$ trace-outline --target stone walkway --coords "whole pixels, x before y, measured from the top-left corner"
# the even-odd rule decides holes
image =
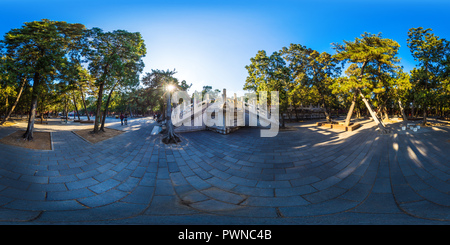
[[[161,143],[161,135],[150,135],[155,122],[149,118],[129,120],[129,126],[121,126],[119,121],[111,120],[106,127],[124,130],[126,133],[96,144],[89,144],[70,131],[84,127],[75,123],[67,125],[38,125],[37,130],[52,132],[53,151],[32,150],[0,144],[0,224],[450,224],[450,127],[444,126],[422,128],[417,132],[400,130],[398,124],[392,124],[395,133],[388,135],[379,135],[372,121],[362,121],[362,127],[352,133],[317,127],[311,122],[291,124],[290,130],[282,131],[275,138],[260,138],[260,128],[242,128],[229,136],[207,131],[181,133],[182,141],[179,145],[165,145]],[[0,139],[25,125],[21,124],[14,127],[0,128]]]

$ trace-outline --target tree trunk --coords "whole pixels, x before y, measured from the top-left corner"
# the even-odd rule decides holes
[[[5,110],[5,119],[8,112],[8,108],[9,104],[8,97],[9,97],[7,92],[5,92],[6,97]]]
[[[26,78],[24,78],[22,82],[22,84],[17,97],[15,102],[7,115],[0,124],[1,125],[3,125],[5,121],[7,121],[10,117],[12,113],[17,105],[23,91],[23,89],[26,83]]]
[[[389,117],[387,109],[385,105],[383,107],[384,120],[389,120]]]
[[[398,104],[399,102],[399,107],[404,121],[405,123],[408,119],[406,115],[400,99],[399,98]]]
[[[280,117],[281,117],[280,121],[281,123],[280,128],[285,128],[285,123],[284,112],[288,110],[282,110],[284,111],[280,111]]]
[[[369,112],[373,119],[378,125],[379,128],[382,133],[386,133],[386,130],[383,124],[377,117],[375,112],[373,111],[371,106],[367,100],[364,96],[361,91],[361,89],[357,89],[357,93],[358,93],[361,95],[362,99],[366,106]],[[362,66],[360,74],[358,79],[360,83],[361,81],[362,83],[362,79],[364,72],[365,66],[367,65],[367,61],[365,61]]]
[[[173,143],[177,144],[175,143],[181,142],[181,139],[175,134],[173,125],[171,119],[171,108],[170,97],[170,93],[167,93],[167,104],[166,123],[166,128],[167,132],[166,136],[162,139],[163,143],[168,144]]]
[[[288,116],[289,120],[288,118],[289,122],[292,122],[291,113],[288,109],[287,112]]]
[[[78,120],[80,120],[81,121],[77,106],[76,102],[75,93],[73,93],[73,100],[75,108],[78,118]],[[74,117],[75,119],[75,116]]]
[[[97,102],[97,106],[95,118],[94,127],[93,133],[98,133],[99,131],[99,126],[101,114],[101,108],[103,93],[104,82],[101,82],[99,89]]]
[[[87,114],[88,121],[90,121],[89,112],[88,113],[84,97],[83,91],[81,86],[80,85],[80,90],[83,103],[83,105],[85,110],[86,116]]]
[[[422,125],[425,126],[427,122],[427,108],[428,107],[424,106],[423,111],[423,120]]]
[[[336,117],[338,121],[339,119],[339,101],[337,104],[336,113]]]
[[[345,122],[345,126],[349,126],[350,124],[350,122],[353,112],[356,102],[357,96],[357,92],[355,92],[353,100]],[[368,62],[366,61],[364,62],[363,63],[358,80],[360,81],[358,82],[362,82],[362,78],[364,73],[364,70]],[[358,91],[360,91],[359,88]]]
[[[66,94],[65,99],[65,109],[64,107],[65,115],[65,121],[67,124],[68,118],[68,99]]]
[[[367,100],[362,93],[361,90],[358,90],[359,94],[361,95],[362,99],[366,106],[369,111],[370,114],[375,122],[378,126],[382,133],[386,133],[386,130],[383,124],[378,118],[376,115],[376,113],[372,110],[371,106]]]
[[[327,122],[331,123],[332,121],[331,117],[331,113],[328,108],[327,103],[326,105],[325,99],[323,95],[323,94],[321,95],[322,99],[321,97],[322,101],[322,106],[324,107],[324,111],[325,117]]]
[[[347,115],[344,125],[347,126],[351,125],[350,124],[351,119],[353,112],[356,102],[357,96],[355,92],[353,98],[352,103],[348,112]]]
[[[117,84],[116,82],[112,88],[108,96],[107,103],[106,101],[105,109],[103,114],[102,121],[101,125],[100,130],[104,132],[104,126],[106,118],[108,111],[108,109],[112,93],[114,89]]]
[[[33,133],[37,106],[38,100],[40,80],[40,74],[36,72],[34,75],[33,82],[33,87],[31,103],[29,114],[27,129],[23,136],[24,139],[29,140],[27,141],[33,140]]]
[[[380,114],[380,118],[381,116],[381,109],[378,109],[376,113],[377,118]]]
[[[423,106],[423,111],[424,109],[423,116],[423,120],[422,125],[425,126],[427,122],[426,116],[427,118],[427,111],[428,107],[427,102],[428,96],[426,96],[426,101]],[[428,76],[425,79],[425,90],[427,90]],[[427,72],[428,70],[428,61],[425,66],[425,73],[428,74]]]

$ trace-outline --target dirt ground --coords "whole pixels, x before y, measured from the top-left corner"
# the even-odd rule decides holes
[[[9,127],[7,126],[12,126],[16,124],[15,122],[7,121],[2,125],[0,125],[0,126]]]
[[[105,128],[105,132],[100,131],[98,134],[92,134],[92,129],[88,129],[73,131],[74,133],[88,141],[94,144],[107,139],[114,137],[123,133],[125,132],[123,131],[117,130],[109,128]]]
[[[283,128],[280,127],[279,130],[282,131],[297,131],[298,129],[299,128],[287,126]]]
[[[26,132],[22,130],[19,130],[1,139],[0,138],[0,142],[5,144],[17,146],[30,149],[43,150],[51,150],[51,136],[49,132],[33,132],[33,140],[31,141],[23,140],[25,139],[21,136]]]

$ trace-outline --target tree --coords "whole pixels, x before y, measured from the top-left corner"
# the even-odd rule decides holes
[[[39,96],[45,83],[52,82],[58,75],[62,67],[71,59],[76,56],[76,52],[80,50],[74,47],[79,46],[79,41],[84,35],[85,27],[81,24],[71,24],[60,21],[52,21],[44,19],[40,21],[27,22],[20,28],[13,29],[6,34],[3,43],[7,51],[7,55],[17,62],[30,64],[30,72],[32,74],[32,81],[33,85],[32,96],[29,113],[29,119],[26,132],[23,137],[28,140],[33,140],[33,135],[34,123]]]
[[[400,61],[400,60],[397,56],[399,46],[397,42],[385,38],[383,41],[387,47],[378,47],[384,53],[375,57],[374,61],[367,67],[368,78],[371,82],[371,90],[373,94],[373,103],[377,105],[377,114],[380,113],[382,118],[384,115],[384,120],[389,120],[389,117],[387,109],[388,105],[392,105],[392,100],[394,99],[393,90],[394,87],[399,80],[397,76],[401,73],[401,67],[397,65]]]
[[[411,81],[413,85],[415,100],[421,104],[423,111],[423,120],[422,124],[425,125],[427,121],[427,111],[433,100],[437,96],[436,89],[441,88],[444,77],[439,76],[445,68],[445,61],[449,54],[449,42],[431,33],[432,29],[424,29],[421,27],[417,28],[411,28],[408,32],[408,36],[407,43],[414,58],[418,63],[417,67],[411,71]]]
[[[281,51],[289,65],[291,73],[294,78],[295,83],[299,84],[300,83],[306,88],[315,87],[320,97],[320,101],[325,111],[326,120],[331,123],[331,108],[330,106],[333,102],[334,97],[330,96],[332,90],[330,87],[334,79],[340,75],[339,61],[329,54],[325,52],[320,53],[316,51],[297,44],[291,44],[288,48],[284,47]]]
[[[365,84],[365,78],[361,79],[364,83],[360,83],[357,78],[360,73],[359,67],[355,64],[353,64],[348,67],[346,71],[345,70],[346,77],[340,77],[334,81],[334,83],[330,86],[333,94],[341,94],[342,97],[347,98],[351,104],[348,111],[344,124],[345,126],[349,126],[351,122],[351,118],[357,102],[357,97],[358,95],[356,91],[362,84]]]
[[[184,91],[188,91],[192,86],[192,83],[188,85],[188,83],[184,80],[182,80],[181,83],[178,84],[177,82],[177,86],[180,90]]]
[[[94,82],[92,77],[87,69],[81,66],[77,66],[77,68],[75,68],[79,71],[75,73],[77,76],[77,80],[76,86],[78,87],[82,101],[82,104],[87,117],[88,121],[90,121],[90,117],[89,112],[87,109],[85,95],[87,91],[92,91],[95,86],[94,87]]]
[[[0,94],[5,94],[6,100],[6,106],[5,110],[6,114],[2,121],[1,120],[0,125],[4,124],[10,117],[14,111],[17,106],[20,99],[23,93],[25,86],[29,84],[30,68],[30,64],[27,60],[17,61],[5,53],[1,55],[0,66],[0,87],[3,87],[3,93]],[[11,108],[8,111],[8,97],[12,96],[16,95],[15,101]],[[0,52],[5,51],[1,46],[2,46],[0,41]]]
[[[392,91],[393,91],[393,98],[398,101],[399,108],[404,121],[405,123],[408,119],[407,114],[406,116],[404,105],[406,104],[408,96],[410,93],[412,85],[411,84],[410,80],[410,76],[408,73],[404,73],[402,69],[398,69],[397,72],[397,76],[395,77],[396,81],[394,84]]]
[[[246,66],[248,73],[244,87],[245,90],[254,91],[260,100],[262,99],[267,101],[269,106],[271,103],[270,98],[261,98],[261,91],[279,91],[279,96],[280,118],[282,128],[285,127],[284,114],[287,110],[289,101],[288,98],[288,90],[291,77],[289,73],[289,69],[286,65],[286,63],[279,52],[274,52],[271,56],[267,56],[266,51],[262,50],[256,54],[256,56],[250,59],[251,64]]]
[[[128,69],[127,64],[134,62],[139,62],[141,58],[145,56],[146,52],[144,41],[140,33],[137,32],[131,33],[124,30],[118,30],[111,32],[104,32],[99,28],[94,28],[89,31],[90,49],[85,55],[89,61],[89,69],[99,89],[97,99],[96,118],[93,133],[98,133],[101,120],[101,112],[102,102],[105,85],[114,88],[114,84],[118,81],[116,77],[123,75],[124,70]]]
[[[166,114],[165,99],[165,86],[168,81],[174,82],[176,78],[173,78],[173,75],[176,74],[176,70],[169,70],[163,71],[165,70],[152,69],[150,73],[147,72],[142,79],[142,83],[145,87],[146,91],[146,96],[151,97],[149,98],[154,98],[155,101],[151,102],[154,106],[158,106],[161,110],[163,114],[163,118],[166,118]]]
[[[375,35],[368,33],[363,33],[360,38],[356,38],[355,41],[344,41],[344,45],[340,44],[333,44],[333,48],[338,52],[334,55],[336,59],[346,61],[353,63],[349,68],[349,72],[354,78],[348,80],[352,85],[350,86],[355,93],[355,95],[360,95],[362,99],[373,119],[377,124],[381,132],[386,132],[386,129],[373,110],[371,105],[362,91],[365,89],[373,93],[373,83],[377,81],[369,79],[371,75],[366,73],[371,70],[369,66],[375,66],[378,64],[383,64],[387,66],[393,66],[397,60],[396,55],[399,47],[398,43],[392,40],[382,38],[381,34]],[[353,112],[354,103],[353,103],[348,113],[346,123]]]
[[[168,77],[163,78],[164,82],[164,89],[166,94],[167,100],[167,109],[165,121],[166,127],[166,134],[164,138],[163,136],[162,142],[166,144],[176,143],[181,142],[181,141],[180,137],[176,134],[175,135],[174,126],[171,119],[172,107],[171,94],[177,87],[178,83],[177,79],[174,78],[170,76]]]
[[[0,125],[4,123],[7,119],[8,110],[9,104],[9,97],[15,93],[14,84],[14,80],[16,79],[12,79],[10,78],[14,77],[14,73],[9,73],[7,70],[7,57],[1,54],[1,47],[0,49],[0,101],[5,101],[4,108],[4,110],[0,104],[1,111],[0,109],[0,116],[4,111],[5,115],[5,116]]]
[[[132,60],[128,63],[124,64],[124,65],[117,73],[115,77],[115,82],[113,83],[108,96],[105,107],[101,126],[100,130],[104,131],[104,127],[106,116],[108,112],[111,99],[111,97],[116,87],[136,87],[139,83],[139,74],[143,68],[143,64],[140,59],[135,61],[135,64]]]

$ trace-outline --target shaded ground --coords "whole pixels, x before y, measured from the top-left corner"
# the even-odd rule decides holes
[[[279,128],[279,131],[294,131],[299,130],[295,127],[289,126],[287,126],[283,128]]]
[[[86,140],[94,144],[114,137],[123,133],[125,132],[123,131],[109,128],[105,128],[105,131],[100,131],[96,134],[92,134],[93,129],[85,129],[83,130],[71,131]]]
[[[423,127],[416,132],[401,129],[399,124],[390,124],[389,129],[394,133],[387,135],[379,134],[376,125],[369,120],[359,121],[363,127],[351,132],[317,127],[314,122],[287,124],[297,130],[282,131],[274,138],[261,138],[259,128],[243,128],[227,136],[209,131],[181,133],[182,142],[176,145],[161,144],[162,135],[151,135],[155,121],[145,119],[129,120],[129,126],[121,126],[119,121],[111,120],[107,127],[127,132],[94,144],[89,144],[71,132],[82,128],[78,125],[51,125],[54,151],[33,151],[0,143],[0,223],[40,224],[302,224],[450,224],[450,146],[449,142],[450,126]],[[13,127],[0,129],[0,139],[14,132]]]
[[[23,130],[29,121],[25,118],[14,118],[4,123],[0,128],[4,128],[8,131],[17,131],[3,138],[0,142],[4,144],[22,147],[24,148],[38,150],[52,150],[52,141],[50,132],[67,131],[71,131],[83,139],[93,144],[112,138],[124,132],[124,131],[111,128],[112,127],[106,127],[104,132],[100,132],[96,135],[88,133],[93,131],[93,123],[81,123],[70,120],[66,123],[59,118],[52,118],[44,120],[44,123],[41,123],[40,118],[36,119],[35,125],[34,140],[29,142],[23,140],[21,136],[25,131]],[[117,127],[117,120],[109,119],[109,125],[113,127]]]

